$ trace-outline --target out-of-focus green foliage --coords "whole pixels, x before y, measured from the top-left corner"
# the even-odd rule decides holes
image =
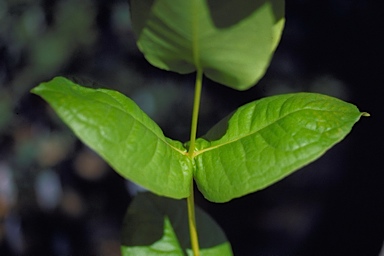
[[[0,132],[2,132],[6,127],[12,119],[12,105],[11,98],[6,94],[8,93],[4,91],[3,94],[0,94]],[[0,87],[0,91],[1,93],[1,89]]]

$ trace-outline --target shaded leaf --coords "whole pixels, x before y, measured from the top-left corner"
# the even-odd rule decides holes
[[[264,74],[269,64],[272,55],[280,39],[284,23],[284,0],[262,0],[256,1],[236,0],[186,0],[182,1],[164,0],[131,0],[131,12],[133,29],[138,38],[137,43],[139,48],[151,64],[159,68],[184,74],[192,72],[198,68],[202,69],[206,76],[215,81],[239,90],[244,90],[254,85]]]
[[[274,183],[307,164],[318,158],[334,145],[345,137],[362,115],[354,105],[342,101],[325,95],[306,93],[299,93],[274,96],[252,102],[241,107],[228,119],[212,129],[205,138],[197,141],[198,149],[195,156],[196,170],[194,176],[199,189],[209,201],[224,202],[264,188]]]
[[[61,118],[74,132],[82,141],[99,154],[121,175],[156,193],[174,198],[184,198],[188,196],[192,174],[192,161],[185,156],[186,151],[180,142],[174,141],[166,138],[160,128],[130,99],[115,91],[104,89],[94,89],[82,87],[62,77],[57,77],[49,82],[41,84],[31,91],[42,97],[48,102]]]
[[[164,232],[162,238],[150,245],[146,246],[121,246],[122,256],[129,256],[133,255],[138,256],[146,256],[151,255],[155,256],[159,255],[170,256],[180,256],[184,255],[178,241],[168,217],[165,217],[164,222],[164,226],[163,228]],[[149,230],[147,234],[151,234],[153,230]]]
[[[200,255],[203,256],[231,256],[233,255],[230,243],[228,242],[209,248],[203,249],[200,250]],[[187,249],[187,252],[188,256],[194,256],[193,252],[191,249]]]
[[[188,255],[192,255],[190,251],[190,242],[188,222],[187,204],[185,200],[176,200],[157,196],[148,192],[137,194],[129,207],[126,215],[124,219],[122,241],[122,251],[129,251],[129,248],[139,249],[143,252],[148,252],[145,250],[151,250],[154,248],[164,248],[156,252],[160,254],[122,254],[125,255],[160,255],[170,249],[174,254],[169,255],[185,255],[188,251]],[[197,228],[199,231],[199,240],[202,256],[207,255],[216,255],[221,256],[232,255],[231,247],[219,226],[203,211],[196,206],[196,216]],[[175,249],[178,244],[181,250]],[[166,222],[169,221],[169,226]],[[183,252],[180,254],[176,253]]]

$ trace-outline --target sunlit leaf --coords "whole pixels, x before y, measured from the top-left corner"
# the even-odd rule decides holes
[[[174,198],[184,198],[188,196],[192,177],[192,161],[185,156],[185,150],[181,143],[166,138],[160,128],[130,99],[115,91],[104,89],[93,89],[80,86],[62,77],[58,77],[49,82],[41,84],[31,91],[39,95],[47,101],[62,119],[82,141],[99,154],[122,176],[156,193]]]
[[[242,0],[185,0],[181,1],[167,0],[131,0],[131,12],[133,29],[137,36],[137,45],[151,64],[159,68],[184,74],[195,71],[197,67],[202,68],[206,76],[215,81],[239,90],[244,90],[254,85],[264,74],[268,66],[273,53],[280,39],[284,23],[284,0],[258,0],[254,1]]]
[[[216,202],[224,202],[264,188],[274,183],[307,164],[318,158],[334,145],[345,137],[350,131],[353,125],[358,121],[362,114],[354,105],[342,101],[325,95],[305,93],[297,93],[268,97],[245,105],[239,108],[231,117],[226,119],[214,128],[207,134],[206,139],[199,139],[195,160],[197,168],[194,176],[199,188],[207,199]]]

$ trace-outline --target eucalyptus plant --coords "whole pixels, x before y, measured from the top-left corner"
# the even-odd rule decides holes
[[[160,127],[150,118],[130,99],[117,91],[83,87],[63,77],[57,77],[34,88],[32,92],[44,98],[80,139],[102,157],[122,176],[142,186],[155,194],[142,193],[130,206],[124,225],[122,249],[122,255],[220,255],[232,255],[231,247],[224,234],[212,219],[194,206],[194,183],[207,200],[214,202],[226,202],[267,187],[318,158],[347,135],[360,117],[368,114],[360,111],[354,105],[329,96],[313,93],[295,93],[271,96],[243,105],[212,128],[207,134],[200,138],[196,137],[201,92],[204,75],[209,79],[237,90],[245,90],[255,85],[264,74],[281,37],[284,25],[284,0],[227,0],[223,1],[213,0],[130,0],[133,31],[137,38],[138,47],[150,63],[158,68],[184,74],[196,72],[194,100],[189,141],[184,143],[166,137]]]

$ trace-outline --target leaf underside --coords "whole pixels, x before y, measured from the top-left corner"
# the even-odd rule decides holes
[[[264,74],[280,39],[284,24],[284,0],[251,1],[245,0],[189,0],[177,1],[176,5],[174,0],[131,0],[131,13],[133,29],[137,37],[137,44],[147,60],[153,65],[159,68],[184,74],[194,72],[197,68],[201,68],[207,77],[217,82],[239,90],[245,90],[254,85]]]
[[[222,121],[204,136],[196,141],[196,150],[193,157],[189,157],[183,143],[165,137],[159,127],[132,101],[118,92],[109,90],[84,88],[62,77],[58,77],[49,82],[41,84],[32,91],[44,98],[82,141],[102,156],[118,173],[157,194],[178,199],[188,197],[193,177],[199,189],[208,200],[216,202],[224,202],[267,187],[307,164],[318,158],[347,135],[361,115],[358,109],[353,105],[328,96],[311,93],[286,94],[269,97],[246,104],[235,111],[233,115]]]

